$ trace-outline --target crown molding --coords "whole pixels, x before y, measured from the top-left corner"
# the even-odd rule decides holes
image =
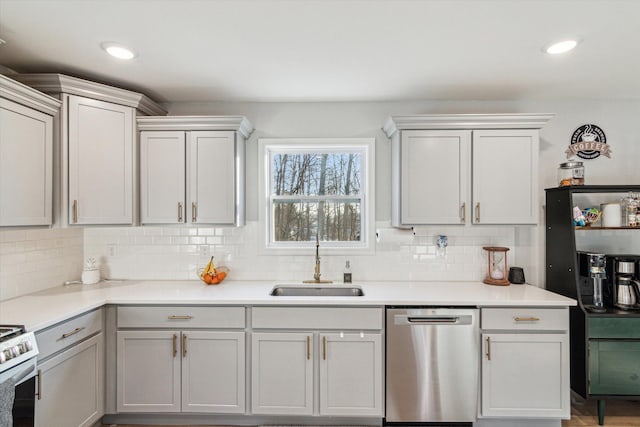
[[[139,116],[137,119],[138,130],[179,130],[183,131],[200,130],[226,130],[237,131],[246,138],[254,131],[253,126],[245,116]]]
[[[111,86],[61,74],[49,73],[43,73],[41,74],[19,74],[15,76],[15,79],[35,89],[48,94],[58,94],[62,93],[86,97],[116,104],[123,105],[135,108],[144,114],[151,115],[164,115],[168,112],[158,104],[143,94]]]
[[[386,121],[382,129],[389,138],[399,131],[405,130],[448,129],[540,129],[555,115],[548,113],[533,113],[531,114],[438,114],[416,115],[392,115]]]
[[[54,98],[3,75],[0,75],[0,97],[7,99],[36,110],[53,117],[59,113],[61,102]]]

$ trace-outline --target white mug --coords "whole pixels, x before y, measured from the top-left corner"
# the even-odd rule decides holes
[[[620,203],[606,203],[601,205],[602,227],[621,227],[621,207]]]

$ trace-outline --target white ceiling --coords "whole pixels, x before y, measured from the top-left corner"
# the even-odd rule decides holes
[[[20,72],[62,72],[144,92],[159,101],[376,101],[430,99],[640,99],[640,0],[127,0],[0,0],[0,38],[7,42],[0,46],[0,64]],[[541,53],[544,44],[570,36],[579,36],[584,40],[575,51],[558,58]],[[133,47],[140,55],[127,63],[108,57],[98,46],[105,41],[116,41]]]

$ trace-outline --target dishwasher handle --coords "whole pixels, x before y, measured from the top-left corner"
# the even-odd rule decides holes
[[[469,325],[473,323],[473,315],[448,315],[444,314],[430,315],[415,315],[399,314],[394,316],[394,324],[399,325],[421,326],[428,325]]]

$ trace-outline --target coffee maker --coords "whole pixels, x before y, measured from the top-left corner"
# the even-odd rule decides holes
[[[640,256],[636,255],[609,255],[607,262],[607,271],[611,272],[608,287],[610,289],[612,305],[619,309],[626,310],[636,310],[640,309]]]
[[[602,312],[609,308],[614,308],[628,311],[640,309],[640,255],[620,254],[601,254],[578,251],[579,291],[583,305],[591,311]],[[604,258],[604,272],[598,265]],[[622,289],[629,297],[619,294],[618,289]],[[635,293],[635,304],[629,304],[633,299],[631,292]],[[632,283],[634,281],[638,282],[638,286]]]

